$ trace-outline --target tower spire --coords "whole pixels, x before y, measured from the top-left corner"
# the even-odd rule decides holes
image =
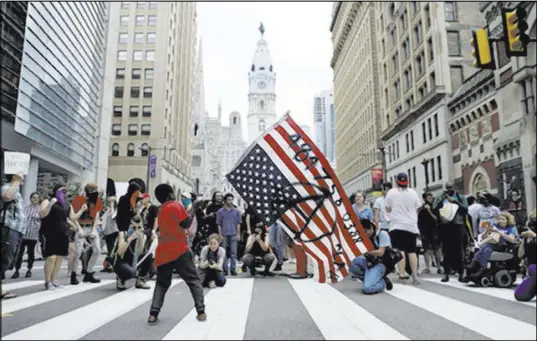
[[[261,35],[264,35],[265,29],[263,24],[261,21],[260,25],[259,30],[261,33]]]

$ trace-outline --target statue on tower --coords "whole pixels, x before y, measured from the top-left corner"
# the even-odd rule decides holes
[[[260,31],[262,35],[264,35],[265,29],[263,24],[261,21],[260,25],[259,30]]]

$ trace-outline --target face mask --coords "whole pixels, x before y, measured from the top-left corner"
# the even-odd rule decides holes
[[[59,203],[62,205],[65,205],[66,199],[66,195],[65,191],[61,190],[58,190],[55,195],[58,202]]]
[[[183,198],[182,201],[182,205],[186,208],[188,208],[192,202],[191,199],[185,198]]]
[[[455,194],[455,190],[449,190],[447,191],[448,195],[450,195],[451,196]]]
[[[90,203],[96,204],[99,196],[98,192],[91,192],[93,193],[88,193],[88,199]]]

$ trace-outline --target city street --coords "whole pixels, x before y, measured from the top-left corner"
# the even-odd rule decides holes
[[[355,339],[447,339],[470,340],[492,339],[501,340],[536,340],[536,302],[521,303],[514,300],[512,289],[484,288],[472,288],[457,282],[455,278],[448,284],[441,283],[437,276],[422,277],[423,283],[419,287],[396,283],[392,291],[370,296],[361,293],[361,283],[347,280],[334,286],[318,284],[310,280],[290,280],[283,276],[251,279],[246,273],[234,278],[230,277],[225,287],[205,291],[208,319],[203,325],[196,321],[192,299],[187,287],[179,278],[175,279],[169,291],[158,326],[146,325],[152,290],[129,289],[123,292],[117,292],[113,274],[99,273],[102,283],[92,285],[83,283],[47,292],[43,291],[42,270],[43,262],[38,262],[33,270],[34,278],[11,280],[9,271],[4,287],[17,293],[19,297],[2,302],[2,340],[27,339],[70,340],[79,339],[190,340],[305,339],[318,340]],[[68,284],[67,272],[62,270],[60,283]]]

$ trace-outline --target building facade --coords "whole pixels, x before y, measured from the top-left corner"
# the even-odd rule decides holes
[[[196,4],[192,2],[175,3],[171,2],[119,2],[110,4],[115,15],[111,20],[119,23],[118,33],[112,33],[108,40],[117,40],[116,65],[110,65],[115,74],[115,87],[113,103],[113,117],[109,150],[109,177],[119,182],[124,182],[134,177],[145,179],[148,183],[148,190],[150,194],[158,183],[168,183],[179,193],[183,191],[192,191],[195,184],[191,176],[192,159],[191,146],[193,132],[192,117],[195,109],[197,23]]]
[[[107,159],[100,154],[109,132],[101,132],[103,124],[111,118],[106,94],[113,92],[104,72],[107,53],[107,37],[110,7],[109,3],[93,2],[84,3],[66,2],[43,3],[35,2],[1,2],[2,24],[2,151],[15,151],[29,153],[31,157],[29,173],[23,187],[23,195],[27,199],[32,191],[38,190],[48,195],[56,182],[98,182],[102,189],[106,185]]]
[[[450,141],[447,125],[446,107],[448,103],[448,97],[460,87],[464,81],[476,71],[471,65],[473,61],[469,42],[471,38],[471,29],[480,26],[483,16],[479,13],[478,3],[472,2],[396,2],[376,3],[376,24],[379,29],[378,42],[380,76],[382,137],[388,180],[401,171],[408,172],[411,183],[419,192],[426,190],[437,192],[442,190],[444,182],[453,178],[452,162],[445,159],[450,150]],[[429,181],[427,185],[425,174]]]
[[[277,122],[276,108],[276,94],[275,90],[276,74],[268,48],[268,44],[264,37],[265,30],[262,23],[259,29],[261,34],[248,75],[249,88],[248,103],[247,129],[248,133],[247,139],[249,145],[268,128]]]
[[[381,164],[380,159],[377,155],[380,122],[378,114],[380,110],[377,41],[375,14],[377,10],[375,2],[334,2],[331,27],[333,47],[333,54],[331,65],[333,69],[334,79],[333,95],[334,102],[335,144],[335,158],[338,176],[348,194],[357,190],[368,191],[372,190],[371,170]]]
[[[314,118],[314,140],[317,146],[330,162],[335,161],[335,135],[334,137],[335,130],[333,98],[332,91],[327,90],[322,92],[314,97],[314,106],[313,110]]]

